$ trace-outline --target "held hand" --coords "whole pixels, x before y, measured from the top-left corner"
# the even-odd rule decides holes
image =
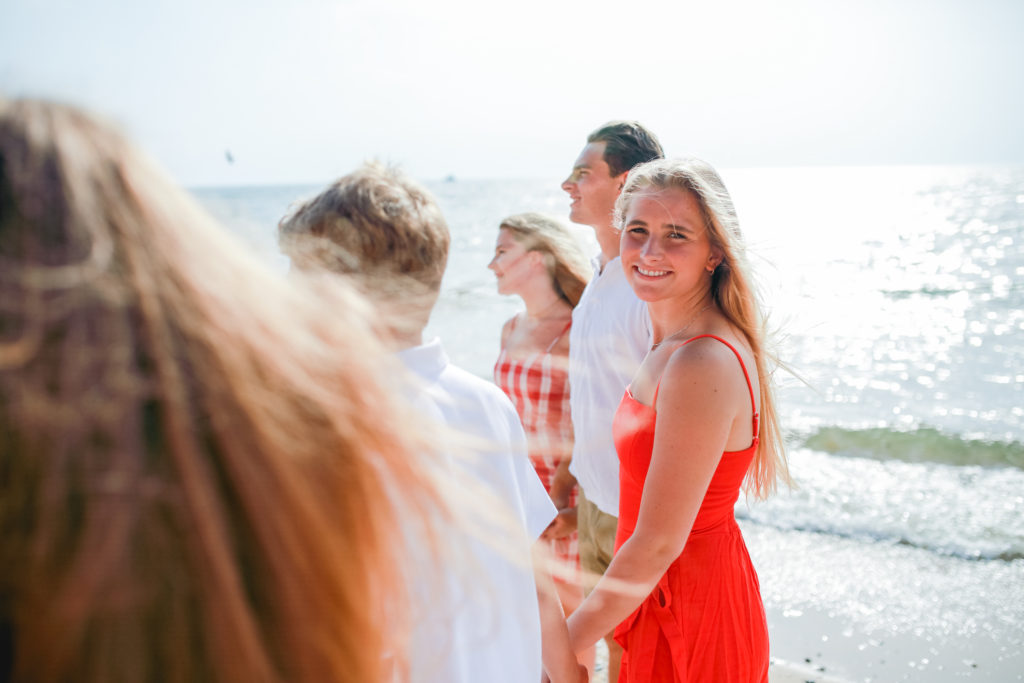
[[[577,530],[577,509],[574,507],[560,509],[558,514],[541,535],[540,539],[549,540],[554,540],[567,537]]]
[[[576,683],[589,683],[589,674],[586,666],[582,664],[578,664],[577,669],[577,676]],[[551,680],[546,671],[542,671],[541,683],[552,683]]]

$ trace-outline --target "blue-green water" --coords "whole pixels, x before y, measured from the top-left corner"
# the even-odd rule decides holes
[[[1024,167],[837,167],[827,168],[724,170],[758,271],[781,356],[800,378],[779,370],[780,403],[798,489],[762,502],[739,501],[737,512],[761,578],[776,657],[827,662],[831,671],[861,681],[1024,680],[1024,273]],[[519,308],[518,299],[498,296],[488,269],[498,221],[507,214],[534,209],[565,217],[568,203],[555,178],[535,180],[428,182],[444,209],[453,237],[449,269],[430,330],[444,339],[454,362],[489,378],[502,322]],[[203,204],[274,264],[287,265],[276,249],[274,226],[291,202],[316,192],[316,186],[194,190]],[[594,247],[587,229],[580,227],[579,238]],[[832,639],[820,629],[838,630]]]

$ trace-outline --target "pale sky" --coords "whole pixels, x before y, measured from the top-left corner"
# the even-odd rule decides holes
[[[0,0],[0,94],[44,96],[91,108],[118,123],[184,185],[320,183],[347,172],[369,157],[396,163],[420,178],[562,178],[591,130],[609,119],[638,119],[657,133],[670,155],[698,154],[719,167],[859,164],[1024,163],[1024,3],[1020,0],[712,0],[632,1],[516,0],[501,4],[478,0]]]

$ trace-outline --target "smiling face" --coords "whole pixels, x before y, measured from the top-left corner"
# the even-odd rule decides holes
[[[511,230],[501,228],[499,232],[495,247],[494,256],[487,267],[495,273],[497,280],[498,292],[503,295],[520,294],[528,281],[537,275],[536,267],[540,260],[538,252],[528,251],[520,241],[516,240]]]
[[[647,303],[678,298],[683,302],[699,299],[705,295],[710,287],[710,274],[722,259],[720,251],[711,244],[698,200],[692,192],[676,188],[651,189],[635,193],[630,200],[625,215],[620,244],[620,254],[624,271],[638,297]]]
[[[578,224],[591,226],[599,230],[611,225],[615,203],[624,181],[626,173],[614,177],[604,158],[605,142],[593,142],[587,144],[575,162],[571,174],[561,185],[562,189],[569,194],[571,200],[570,209],[570,220]]]

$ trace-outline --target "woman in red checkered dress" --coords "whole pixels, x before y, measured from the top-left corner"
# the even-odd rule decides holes
[[[502,330],[501,351],[494,369],[494,379],[514,403],[528,437],[531,461],[560,514],[541,537],[551,541],[553,556],[567,563],[573,572],[579,569],[576,535],[576,482],[568,469],[572,451],[573,435],[570,414],[568,372],[569,331],[572,321],[572,312],[591,274],[591,268],[579,244],[566,226],[550,217],[535,212],[509,216],[501,222],[494,257],[488,267],[495,273],[499,293],[520,296],[526,309],[507,321]],[[556,573],[556,583],[566,615],[574,610],[583,597],[582,588],[576,583],[559,580]],[[592,669],[592,655],[589,661],[580,660]]]

